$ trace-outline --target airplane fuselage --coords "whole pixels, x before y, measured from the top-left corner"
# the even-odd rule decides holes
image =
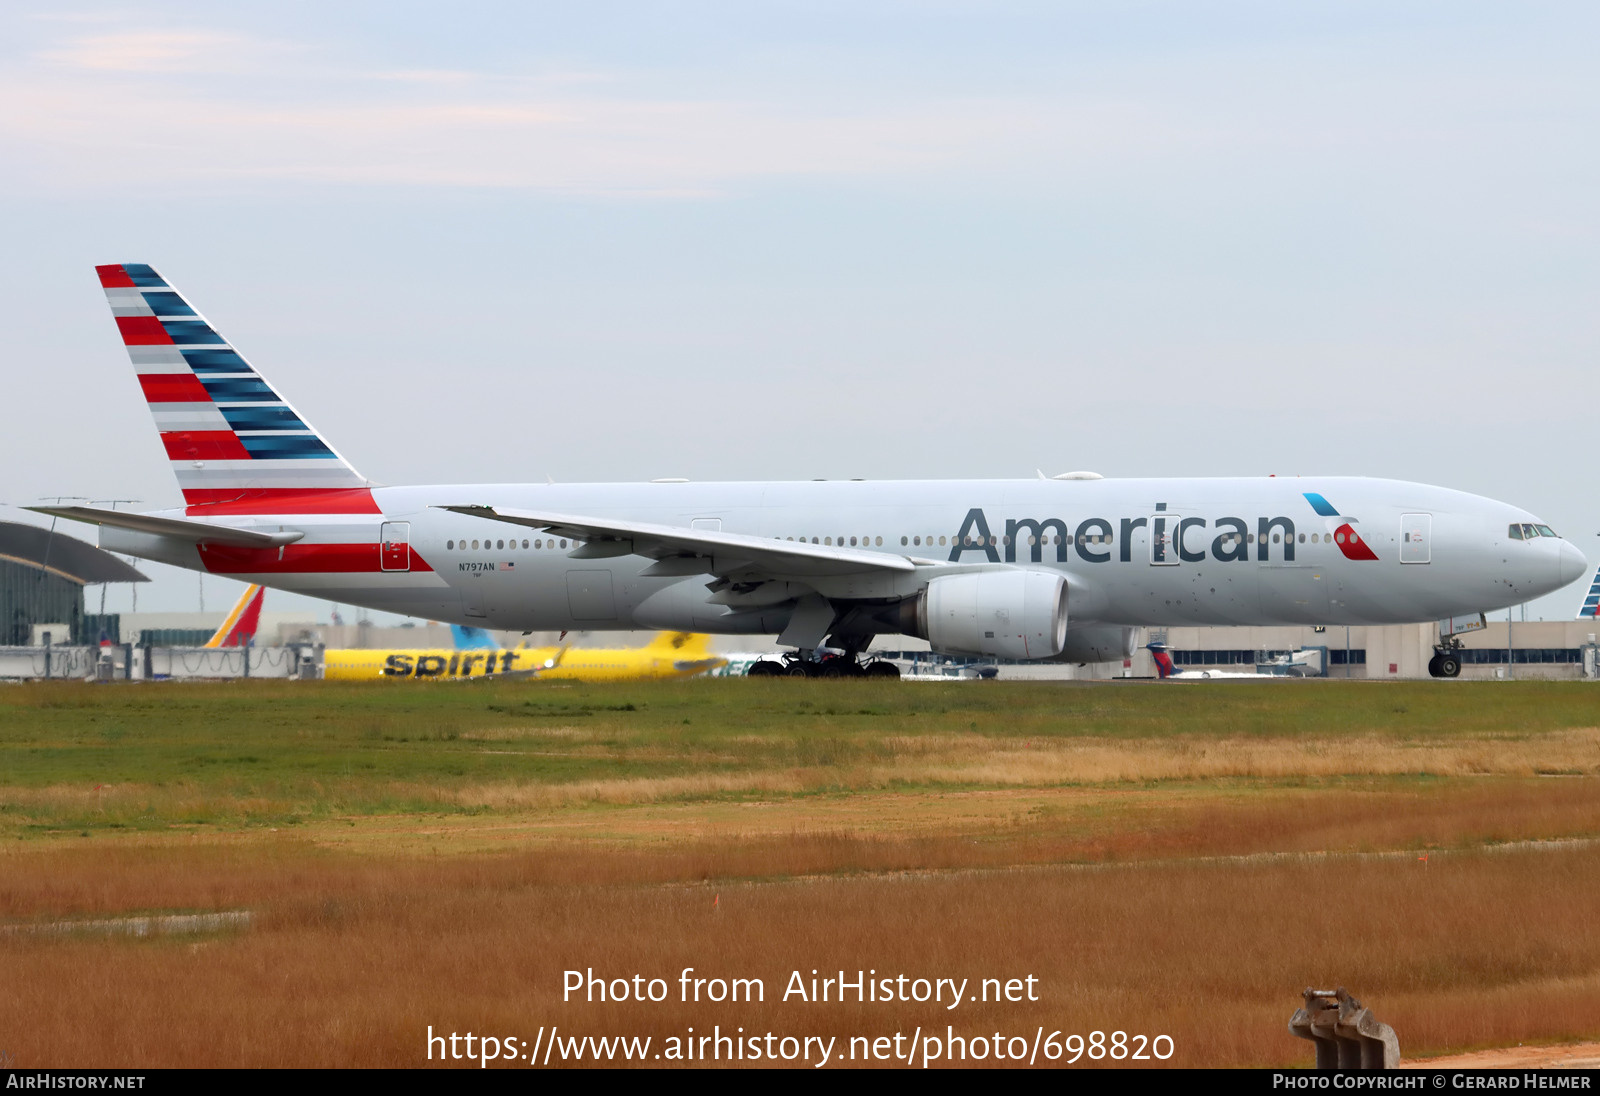
[[[1187,624],[1383,624],[1470,614],[1529,600],[1581,576],[1583,554],[1521,510],[1488,499],[1419,484],[1363,479],[1103,479],[1080,473],[1052,480],[554,485],[375,487],[159,272],[144,262],[95,267],[114,322],[185,502],[184,512],[141,516],[85,506],[35,507],[42,513],[100,524],[102,546],[146,558],[394,613],[507,629],[662,630],[771,635],[804,656],[833,645],[853,660],[877,634],[924,637],[935,650],[1030,660],[1098,661],[1131,655],[1138,625]]]
[[[536,529],[438,508],[466,504],[604,517],[886,553],[918,562],[913,572],[818,577],[803,584],[837,603],[890,602],[911,596],[932,577],[1010,565],[1058,572],[1067,579],[1070,625],[1379,624],[1430,620],[1519,604],[1571,582],[1586,566],[1580,553],[1561,538],[1511,539],[1508,527],[1538,519],[1506,503],[1439,487],[1378,478],[1270,478],[477,485],[373,488],[373,513],[210,516],[214,508],[195,505],[171,515],[256,530],[299,530],[304,538],[276,549],[199,545],[103,526],[101,544],[117,551],[373,609],[458,623],[519,630],[673,629],[752,634],[781,632],[799,589],[710,593],[711,566],[601,551]]]

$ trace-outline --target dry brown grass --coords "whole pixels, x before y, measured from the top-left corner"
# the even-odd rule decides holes
[[[134,782],[0,788],[0,807],[20,817],[74,819],[71,830],[122,827],[161,832],[144,820],[264,819],[300,824],[341,843],[375,835],[415,833],[418,840],[464,842],[470,847],[495,847],[513,835],[624,838],[633,833],[726,836],[840,831],[870,835],[960,831],[978,826],[1077,827],[1074,819],[1108,811],[1160,829],[1171,806],[1186,809],[1205,798],[1227,806],[1249,783],[1252,796],[1272,800],[1288,786],[1334,788],[1384,778],[1526,778],[1541,774],[1591,777],[1600,771],[1600,730],[1585,728],[1528,736],[1479,734],[1409,740],[1373,735],[1308,740],[1285,738],[996,740],[977,735],[889,736],[879,745],[879,759],[689,772],[677,775],[476,783],[463,786],[367,777],[334,777],[314,788],[322,806],[314,814],[287,789],[276,795],[176,780],[158,785]],[[569,757],[596,757],[604,750],[588,729],[554,728],[473,731],[470,737],[513,745],[531,738]],[[1599,831],[1590,812],[1579,811],[1571,825],[1539,829],[1528,837]],[[1480,824],[1474,840],[1517,837],[1511,829]],[[635,747],[635,754],[670,755],[671,746]],[[442,817],[416,825],[430,804]],[[1357,847],[1336,837],[1329,848]]]
[[[569,849],[598,847],[637,854],[628,879],[644,881],[702,877],[680,868],[679,853],[697,865],[710,859],[723,877],[825,874],[842,871],[914,870],[1249,854],[1460,848],[1508,842],[1600,836],[1600,790],[1594,777],[1436,781],[1396,779],[1258,785],[1249,781],[1131,786],[858,792],[618,805],[599,803],[461,813],[350,815],[275,829],[258,827],[227,834],[199,825],[0,844],[0,867],[12,875],[0,893],[0,916],[33,908],[17,866],[48,850],[93,849],[96,862],[144,849],[186,845],[201,839],[270,848],[282,836],[344,851],[434,856],[535,847],[559,862]]]
[[[1348,984],[1399,1031],[1408,1057],[1494,1043],[1562,1040],[1600,1029],[1600,849],[1563,848],[1436,856],[1425,866],[1408,857],[1132,865],[700,885],[607,883],[637,871],[632,854],[594,851],[430,859],[336,856],[283,841],[244,846],[133,850],[94,873],[91,854],[41,853],[5,864],[59,907],[144,899],[161,887],[169,905],[256,907],[260,928],[207,940],[0,939],[9,992],[0,997],[0,1033],[18,1065],[421,1065],[425,1027],[532,1036],[541,1024],[574,1032],[667,1035],[718,1024],[793,1034],[875,1035],[950,1024],[969,1034],[1119,1029],[1172,1035],[1178,1065],[1304,1064],[1311,1056],[1283,1027],[1303,985]],[[1039,977],[1038,1003],[971,1004],[949,1013],[930,1005],[808,1005],[778,1000],[790,970],[815,968],[963,977]],[[706,975],[763,977],[769,994],[764,1005],[590,1004],[561,1002],[561,972],[570,967],[672,978],[687,965]]]
[[[138,940],[0,932],[0,1048],[21,1065],[421,1065],[425,1027],[532,1036],[542,1024],[596,1034],[666,1035],[715,1024],[796,1034],[877,1035],[948,1023],[969,1034],[1118,1028],[1173,1036],[1179,1065],[1305,1063],[1311,1056],[1283,1027],[1305,984],[1347,984],[1400,1031],[1407,1057],[1501,1043],[1558,1041],[1600,1035],[1600,740],[1580,692],[1479,691],[1469,712],[1460,690],[1165,690],[980,690],[951,694],[967,708],[879,713],[860,705],[911,705],[933,693],[824,693],[776,687],[712,695],[724,711],[683,690],[556,704],[561,695],[429,694],[433,709],[386,690],[374,715],[362,700],[344,738],[310,739],[304,711],[252,729],[244,749],[200,703],[171,737],[129,705],[154,695],[82,691],[15,715],[7,757],[30,774],[0,788],[0,925],[164,911],[256,910],[253,927],[209,937]],[[939,1009],[778,1003],[788,971],[813,967],[977,978],[1037,975],[1041,1002]],[[591,966],[608,974],[701,972],[765,978],[770,998],[761,1006],[561,1004],[560,971]],[[1327,724],[1328,697],[1349,708]]]
[[[879,741],[889,760],[662,778],[579,780],[559,784],[501,783],[463,788],[450,793],[456,803],[499,809],[558,806],[573,803],[641,803],[738,792],[789,792],[825,788],[867,789],[889,785],[988,785],[1005,787],[1231,779],[1306,779],[1351,776],[1421,775],[1440,776],[1600,775],[1600,727],[1528,735],[1480,734],[1406,741],[1389,735],[1357,735],[1309,742],[1299,737],[997,740],[979,735],[886,736]],[[589,736],[581,730],[527,731],[514,728],[475,735],[490,740],[560,738],[579,751]]]
[[[444,794],[454,804],[503,810],[551,808],[574,804],[639,804],[741,793],[795,793],[827,788],[872,789],[895,785],[1030,787],[1238,779],[1272,780],[1391,775],[1466,776],[1600,775],[1600,727],[1547,733],[1531,739],[1512,735],[1477,735],[1409,742],[1377,735],[1308,742],[1295,738],[1185,739],[1086,739],[997,743],[982,736],[885,737],[882,744],[892,761],[627,779],[589,779],[558,783],[499,783],[466,787]],[[491,731],[475,736],[493,740],[539,736],[566,739],[582,752],[585,732],[564,728],[552,732]]]

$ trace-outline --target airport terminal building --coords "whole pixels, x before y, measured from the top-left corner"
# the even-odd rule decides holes
[[[1174,663],[1181,667],[1235,665],[1241,670],[1268,661],[1270,657],[1309,648],[1325,648],[1327,677],[1375,680],[1426,679],[1439,628],[1431,623],[1357,627],[1176,627],[1165,632]],[[1593,617],[1567,621],[1508,621],[1490,620],[1482,630],[1461,635],[1462,679],[1577,679],[1585,676],[1586,664],[1592,675],[1597,626]],[[1140,651],[1134,665],[1153,668],[1148,651]]]
[[[49,633],[51,645],[95,644],[108,622],[86,612],[84,591],[87,585],[149,581],[142,573],[118,557],[68,535],[27,524],[0,521],[0,646],[43,646],[45,633]]]

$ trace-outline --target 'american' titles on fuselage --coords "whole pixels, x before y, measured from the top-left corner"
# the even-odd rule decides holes
[[[1169,550],[1183,562],[1206,562],[1207,550],[1189,548],[1191,531],[1208,529],[1207,518],[1176,513],[1115,519],[1096,517],[1080,520],[1074,533],[1064,518],[1007,518],[1003,537],[993,535],[983,508],[970,509],[951,543],[949,562],[962,562],[968,552],[980,552],[989,563],[1017,563],[1019,548],[1025,550],[1022,562],[1043,563],[1047,547],[1055,547],[1055,562],[1068,563],[1075,549],[1077,560],[1091,564],[1108,563],[1113,559],[1112,547],[1119,547],[1119,562],[1133,562],[1134,532],[1147,528],[1156,555]],[[1256,518],[1254,532],[1246,519],[1228,516],[1211,519],[1208,527],[1223,530],[1210,541],[1210,558],[1220,562],[1249,562],[1254,544],[1256,561],[1267,562],[1272,558],[1271,545],[1280,545],[1279,554],[1286,563],[1295,561],[1296,526],[1292,518],[1283,515]],[[1352,545],[1346,558],[1377,558],[1371,554],[1351,555],[1362,542],[1353,530],[1338,533],[1338,543]],[[1319,544],[1324,534],[1320,530],[1309,535]],[[1327,542],[1333,545],[1335,534],[1330,531]],[[1157,512],[1166,509],[1164,503],[1157,503]],[[1300,533],[1300,543],[1307,543],[1306,534]]]

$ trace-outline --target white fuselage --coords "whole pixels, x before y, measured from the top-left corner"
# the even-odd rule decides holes
[[[794,602],[771,592],[745,604],[708,595],[709,568],[664,574],[658,561],[634,555],[574,556],[579,544],[528,527],[438,509],[450,505],[474,505],[586,515],[856,548],[914,559],[916,571],[818,579],[803,584],[837,603],[889,602],[910,596],[931,577],[1010,564],[1060,572],[1068,580],[1070,625],[1378,624],[1429,620],[1504,607],[1548,593],[1587,572],[1582,555],[1562,538],[1509,539],[1508,525],[1538,520],[1516,507],[1467,493],[1414,483],[1364,478],[1195,479],[482,485],[376,488],[371,492],[382,514],[230,516],[215,522],[247,529],[303,531],[304,539],[281,549],[210,550],[156,536],[102,527],[102,545],[119,551],[355,605],[444,621],[520,630],[660,628],[754,634],[780,632]],[[1369,558],[1348,558],[1339,527],[1356,530]],[[190,507],[186,518],[206,520],[204,507]],[[1319,513],[1308,492],[1338,514]]]

